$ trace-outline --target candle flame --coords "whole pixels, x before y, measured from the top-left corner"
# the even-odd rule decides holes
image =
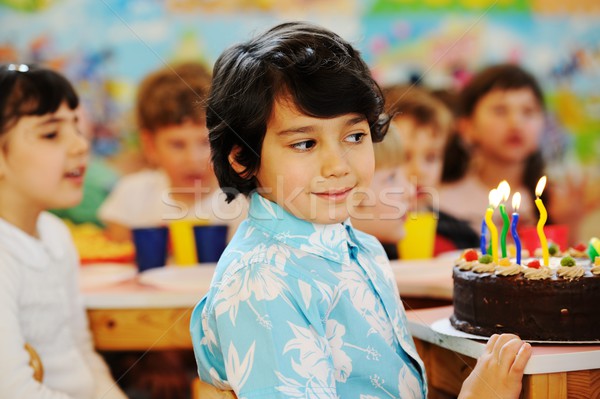
[[[505,180],[504,180],[499,183],[497,190],[501,196],[501,201],[507,201],[510,196],[510,191],[511,191],[509,183]]]
[[[542,194],[546,184],[547,178],[546,176],[542,176],[539,180],[536,186],[535,193],[537,197],[540,197]]]
[[[489,194],[488,199],[489,197],[489,205],[494,208],[498,207],[498,206],[502,199],[501,194],[497,189],[492,189]]]
[[[513,195],[512,201],[512,205],[514,212],[518,212],[521,200],[521,196],[520,192],[515,192]]]

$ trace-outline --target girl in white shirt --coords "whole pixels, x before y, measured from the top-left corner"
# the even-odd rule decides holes
[[[13,399],[124,398],[122,391],[117,387],[101,357],[95,352],[77,283],[78,258],[68,231],[59,219],[46,212],[49,208],[64,208],[76,205],[82,199],[82,184],[88,158],[89,145],[79,132],[77,116],[78,97],[69,82],[56,72],[20,64],[0,65],[0,324],[0,396]],[[38,383],[34,378],[25,344],[29,344],[39,355],[44,368],[44,379]]]

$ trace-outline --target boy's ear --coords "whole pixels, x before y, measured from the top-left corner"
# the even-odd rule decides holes
[[[237,160],[237,156],[241,150],[241,146],[235,145],[230,152],[229,156],[228,157],[229,162],[234,171],[239,175],[243,177],[248,174],[247,172],[247,168],[239,163]]]
[[[140,133],[140,141],[142,152],[147,161],[153,165],[155,165],[157,156],[156,157],[156,152],[155,137],[150,131],[146,130],[142,130]]]
[[[4,178],[5,174],[6,164],[6,148],[2,147],[2,143],[0,143],[0,179]]]

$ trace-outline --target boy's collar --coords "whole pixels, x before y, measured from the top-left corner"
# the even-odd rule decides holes
[[[349,219],[342,223],[328,224],[316,224],[296,217],[288,212],[276,203],[269,200],[255,192],[250,195],[249,219],[255,227],[266,232],[275,239],[290,246],[338,263],[349,263],[349,252],[359,246],[352,226]]]

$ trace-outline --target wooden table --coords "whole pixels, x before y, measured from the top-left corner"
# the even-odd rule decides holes
[[[600,398],[600,345],[563,345],[559,346],[532,344],[533,350],[532,356],[526,367],[521,398],[532,399],[583,399]],[[433,331],[430,326],[438,320],[449,317],[452,312],[452,306],[407,312],[409,327],[420,355],[425,363],[431,392],[430,398],[440,398],[457,396],[463,381],[470,373],[476,363],[476,359],[483,353],[485,342],[445,335]]]
[[[192,311],[196,303],[200,300],[207,290],[200,287],[198,292],[168,291],[142,285],[133,280],[113,286],[84,291],[84,297],[95,345],[98,350],[150,350],[173,349],[192,349],[192,344],[189,332],[189,324]]]
[[[201,282],[194,290],[183,291],[167,290],[141,285],[136,279],[110,286],[104,286],[83,290],[84,298],[96,347],[100,350],[187,349],[192,347],[189,331],[189,320],[194,306],[208,291],[212,273],[208,273],[206,280]],[[391,265],[407,310],[435,305],[447,304],[452,294],[452,282],[451,278],[452,262],[448,259],[434,259],[421,261],[392,261]],[[202,264],[202,269],[214,271],[215,264]]]

